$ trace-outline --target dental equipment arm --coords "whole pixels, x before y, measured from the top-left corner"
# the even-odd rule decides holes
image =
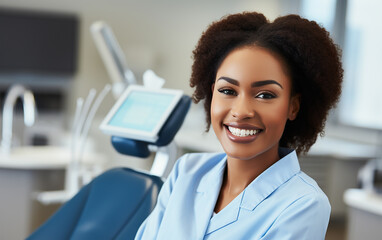
[[[90,30],[96,46],[105,65],[109,75],[113,83],[112,91],[116,99],[118,98],[125,88],[129,85],[136,84],[136,80],[133,73],[127,66],[124,54],[110,27],[106,23],[101,21],[97,21],[91,25]]]

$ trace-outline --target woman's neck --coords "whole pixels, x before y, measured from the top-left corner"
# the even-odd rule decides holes
[[[230,192],[235,193],[233,192],[240,193],[256,178],[279,159],[278,152],[276,155],[264,156],[255,159],[249,160],[244,160],[231,158],[227,158],[227,162],[226,173],[225,178],[228,189],[230,189]]]
[[[278,152],[274,153],[270,152],[272,153],[265,154],[256,158],[248,160],[238,159],[227,157],[227,163],[219,196],[215,208],[215,212],[219,212],[244,190],[248,185],[264,171],[274,163],[279,160]]]

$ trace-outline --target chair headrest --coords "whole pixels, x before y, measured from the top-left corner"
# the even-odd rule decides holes
[[[168,145],[173,139],[183,123],[191,104],[191,99],[189,96],[183,95],[167,120],[159,132],[157,141],[155,143],[151,143],[122,137],[114,136],[111,137],[111,142],[116,151],[122,154],[127,155],[144,158],[148,157],[150,154],[148,147],[148,145],[154,145],[160,147]]]

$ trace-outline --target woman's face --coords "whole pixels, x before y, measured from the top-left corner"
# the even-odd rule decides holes
[[[286,73],[281,61],[276,56],[266,49],[254,46],[255,47],[245,47],[234,50],[226,57],[218,69],[215,82],[212,88],[213,93],[211,105],[211,120],[212,126],[216,135],[229,158],[248,160],[261,158],[265,160],[271,158],[278,158],[278,151],[279,141],[283,133],[287,119],[294,120],[299,109],[299,100],[297,96],[291,97],[291,81]]]

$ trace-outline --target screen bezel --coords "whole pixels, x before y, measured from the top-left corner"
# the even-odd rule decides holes
[[[102,123],[101,122],[100,129],[106,134],[116,136],[124,137],[136,140],[151,142],[155,142],[158,138],[158,134],[160,130],[183,95],[183,91],[179,90],[169,89],[153,89],[138,85],[130,85],[122,94],[106,116]],[[153,130],[149,132],[130,128],[111,125],[110,122],[114,116],[118,113],[122,106],[132,93],[137,91],[140,92],[156,94],[169,94],[173,96],[172,100],[164,113],[158,121]]]

